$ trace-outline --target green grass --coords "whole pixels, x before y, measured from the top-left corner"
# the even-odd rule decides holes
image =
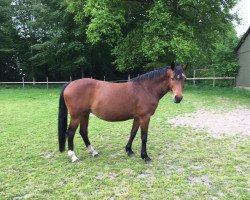
[[[132,121],[112,123],[102,121],[95,117],[91,117],[89,129],[90,140],[101,156],[94,158],[87,153],[80,135],[76,133],[75,144],[75,151],[81,162],[77,163],[70,163],[65,152],[59,154],[57,140],[57,121],[59,88],[47,89],[39,88],[5,88],[1,87],[0,93],[0,199],[146,199],[250,199],[249,190],[249,168],[250,142],[247,136],[238,135],[221,139],[216,139],[210,136],[205,132],[197,132],[190,128],[174,127],[167,123],[168,119],[183,113],[190,113],[200,108],[213,109],[223,108],[232,109],[240,105],[250,107],[250,91],[226,88],[197,88],[187,87],[184,93],[184,101],[180,104],[173,104],[170,93],[162,99],[158,108],[150,123],[148,143],[148,153],[154,161],[151,165],[146,165],[140,157],[140,134],[138,134],[133,144],[133,148],[136,154],[135,158],[129,158],[124,151],[131,127]]]

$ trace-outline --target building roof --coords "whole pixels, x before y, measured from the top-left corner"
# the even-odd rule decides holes
[[[240,41],[236,47],[235,50],[237,52],[241,46],[242,45],[249,34],[250,32],[250,25],[248,29],[246,32],[242,37]]]

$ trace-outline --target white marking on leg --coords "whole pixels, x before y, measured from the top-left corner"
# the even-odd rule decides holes
[[[87,147],[89,152],[93,157],[98,156],[98,152],[94,150],[95,149],[91,146],[93,145],[90,145]]]
[[[75,151],[69,150],[68,153],[68,155],[71,160],[71,162],[78,162],[79,160],[76,156],[74,152]]]

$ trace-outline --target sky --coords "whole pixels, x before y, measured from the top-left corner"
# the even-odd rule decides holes
[[[246,32],[250,25],[250,0],[240,0],[236,7],[234,8],[233,12],[237,12],[240,18],[242,18],[241,25],[236,25],[236,27],[237,35],[240,36],[244,34]]]

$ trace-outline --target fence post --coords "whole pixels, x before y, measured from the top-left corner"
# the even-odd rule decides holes
[[[236,87],[236,77],[234,77],[233,82],[233,86]]]
[[[72,76],[70,76],[70,83],[72,80]]]
[[[22,83],[24,89],[24,77],[22,77]]]
[[[215,71],[213,71],[213,79],[214,77],[213,82],[213,87],[215,87]]]
[[[35,77],[33,77],[33,87],[35,84]]]
[[[47,87],[48,90],[48,77],[46,77]]]
[[[130,73],[128,76],[128,81],[130,81]]]
[[[193,86],[195,86],[196,82],[195,83],[196,70],[194,70],[193,73],[193,79],[194,77],[193,82]]]
[[[104,82],[105,80],[105,75],[104,77]]]

